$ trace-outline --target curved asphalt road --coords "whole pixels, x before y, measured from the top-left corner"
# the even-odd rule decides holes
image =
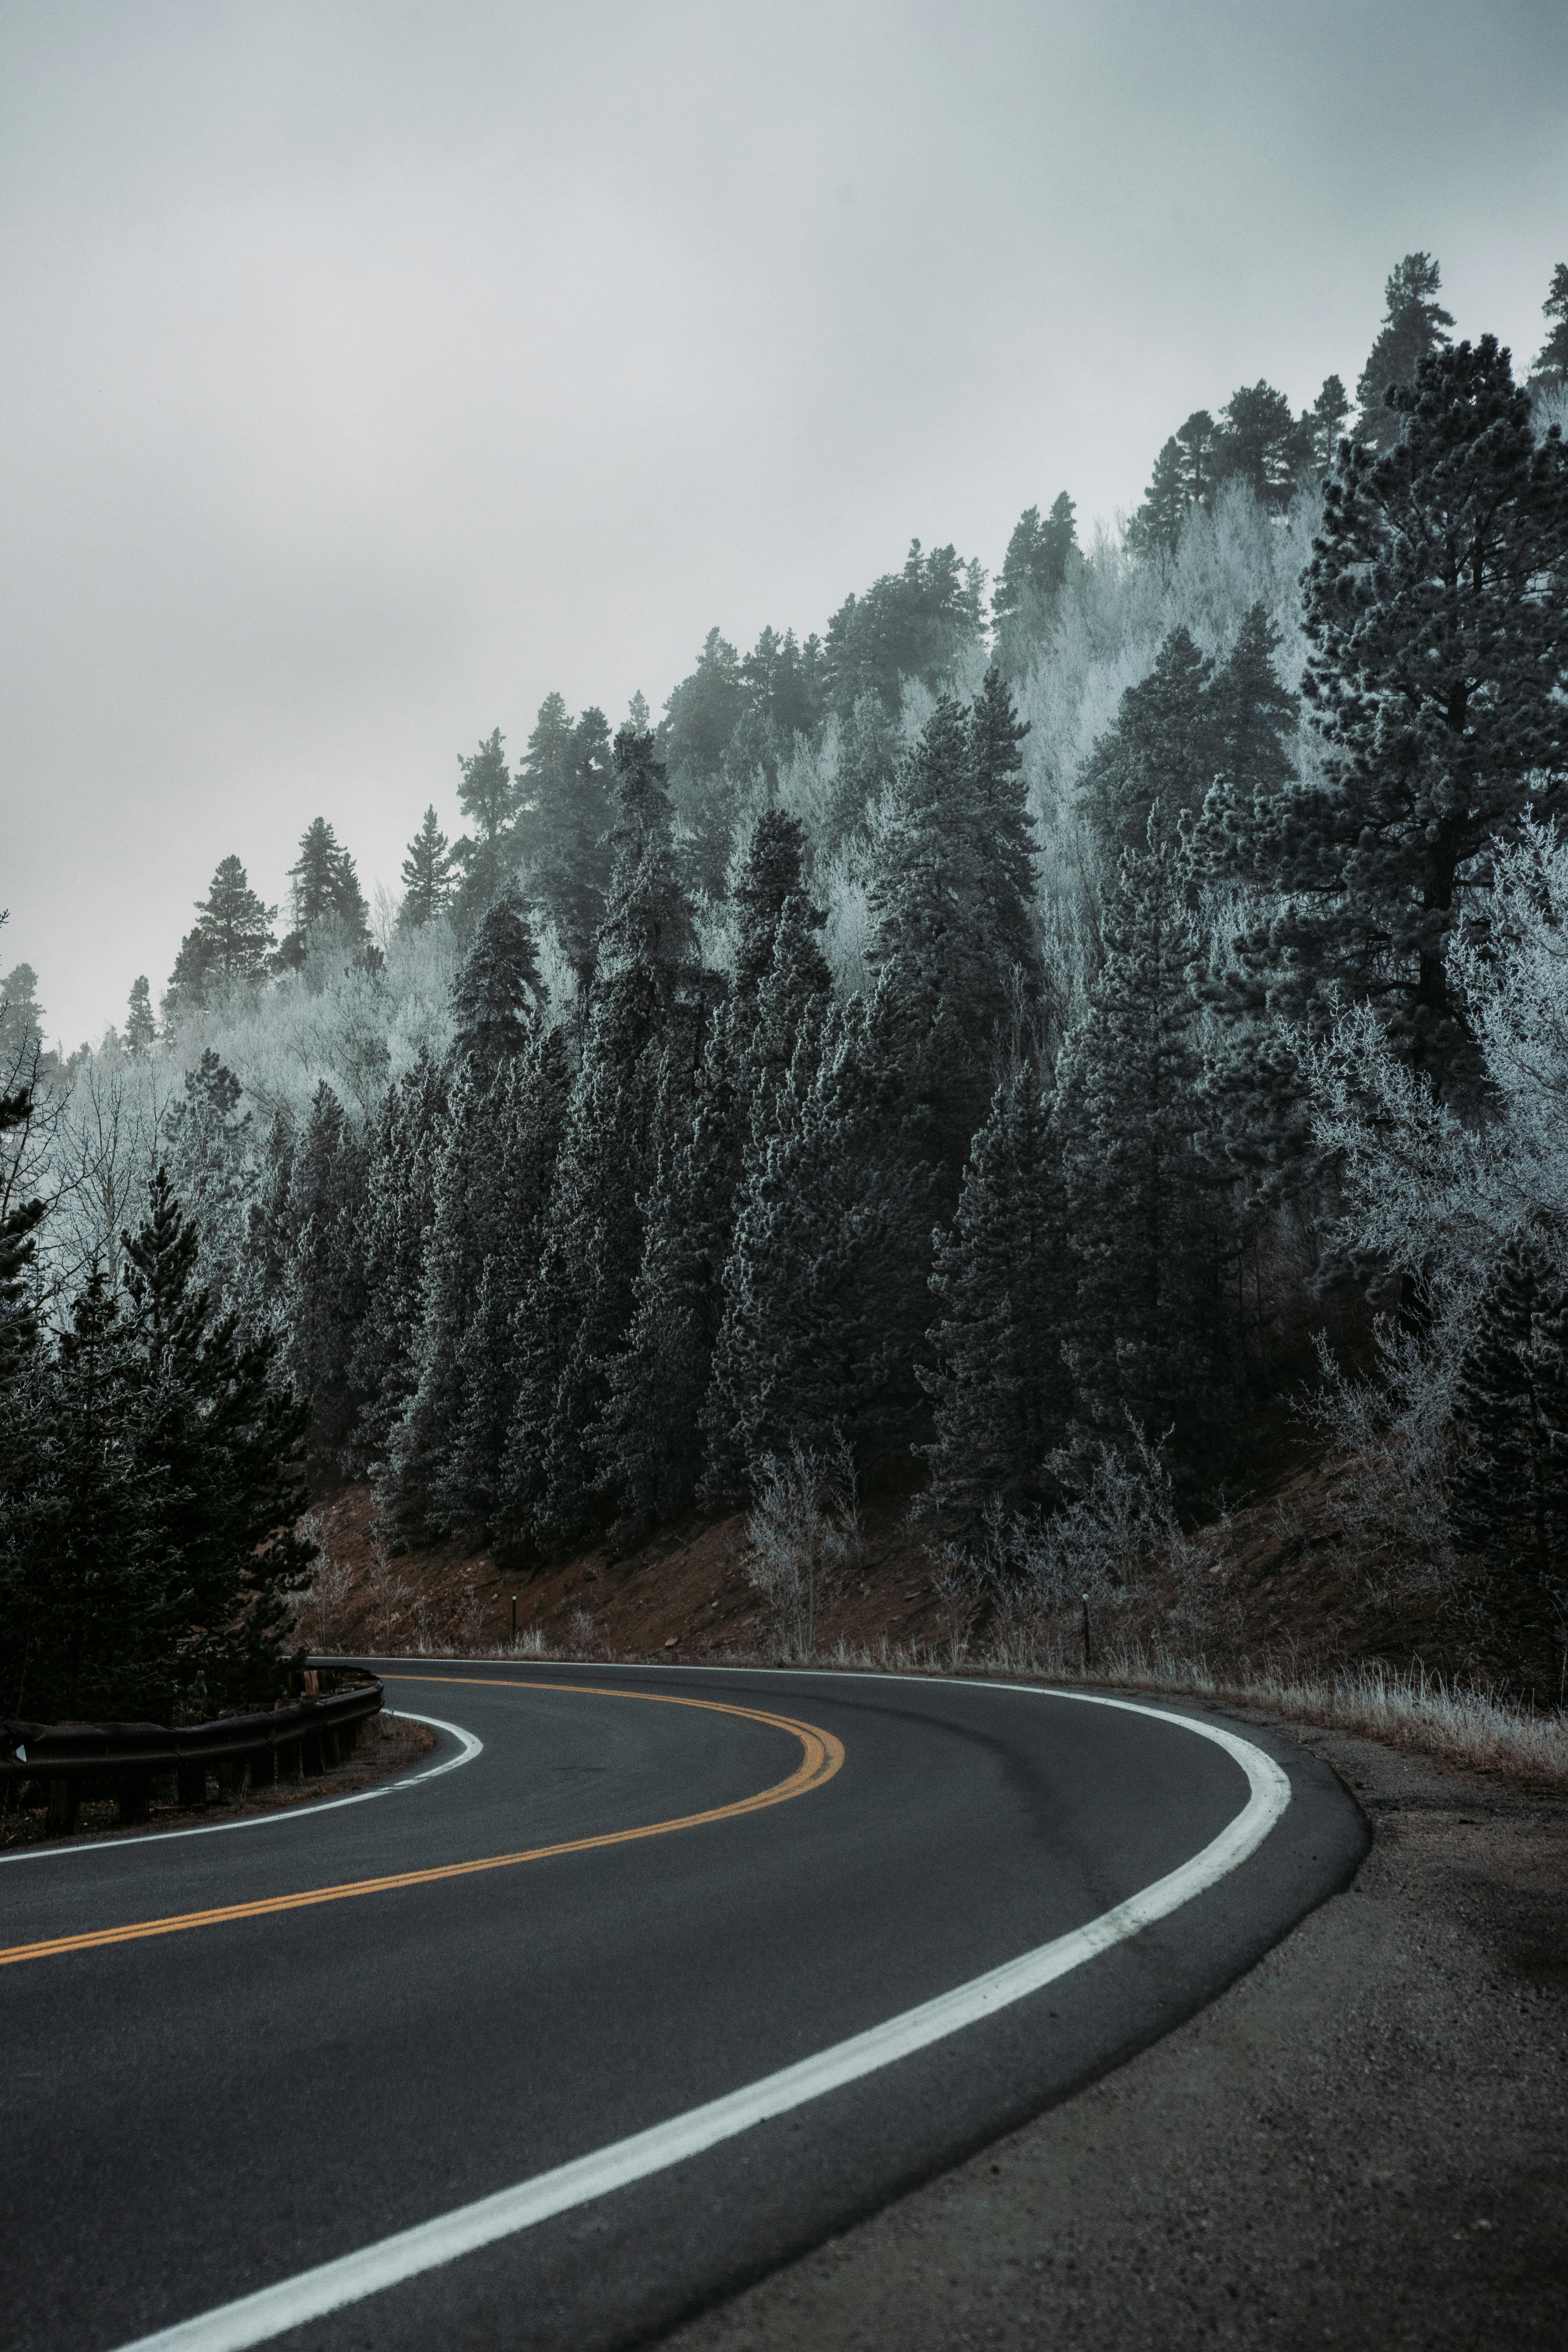
[[[1362,1815],[1329,1770],[1287,1741],[1204,1711],[1122,1705],[992,1685],[808,1673],[441,1664],[388,1663],[388,1703],[481,1740],[468,1761],[449,1728],[427,1772],[367,1800],[203,1832],[58,1849],[0,1863],[0,2003],[7,2223],[0,2237],[0,2332],[11,2352],[219,2352],[259,2342],[335,2352],[505,2346],[574,2352],[640,2341],[1057,2100],[1192,2013],[1354,1873],[1367,1843]]]

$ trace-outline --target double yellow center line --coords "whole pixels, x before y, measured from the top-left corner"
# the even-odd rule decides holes
[[[309,1890],[0,1948],[0,1966],[77,1952],[455,1878],[635,1841],[740,1817],[804,1794],[830,1780],[845,1762],[843,1746],[831,1733],[798,1720],[732,1704],[624,1688],[519,1682],[500,1677],[405,1675],[388,1680],[454,1683],[626,1698],[727,1714],[787,1733],[801,1741],[802,1761],[787,1778],[735,1802],[675,1818],[526,1850]]]

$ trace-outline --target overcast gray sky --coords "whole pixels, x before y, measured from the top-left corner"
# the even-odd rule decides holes
[[[809,631],[921,537],[996,566],[1019,510],[1069,488],[1086,527],[1137,502],[1158,446],[1188,412],[1264,375],[1301,405],[1331,369],[1354,386],[1398,256],[1432,249],[1462,333],[1495,330],[1529,359],[1552,263],[1568,256],[1568,10],[1560,0],[836,0],[787,6],[690,1],[0,0],[0,337],[4,342],[0,902],[12,908],[0,960],[37,965],[50,1033],[72,1045],[118,1018],[139,971],[159,990],[218,857],[237,850],[268,899],[281,898],[298,834],[321,813],[357,856],[363,884],[388,883],[429,799],[452,830],[457,755],[498,724],[519,749],[546,691],[620,715],[635,688],[660,704],[715,622],[742,646],[766,623]]]

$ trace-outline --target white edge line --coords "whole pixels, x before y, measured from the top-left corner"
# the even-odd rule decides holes
[[[1182,1727],[1222,1748],[1240,1765],[1250,1785],[1246,1807],[1197,1855],[1094,1920],[927,2002],[759,2081],[596,2151],[209,2312],[118,2347],[120,2352],[238,2352],[703,2153],[741,2133],[895,2063],[1016,2003],[1184,1906],[1239,1866],[1272,1830],[1291,1801],[1289,1777],[1266,1752],[1217,1726],[1133,1702],[1028,1685],[980,1685],[1110,1707]]]
[[[436,1766],[339,1799],[261,1811],[235,1821],[204,1824],[189,1828],[121,1837],[108,1835],[90,1841],[24,1850],[0,1857],[0,1864],[125,1853],[157,1843],[286,1823],[292,1824],[316,1820],[331,1811],[411,1790],[471,1761],[482,1751],[483,1742],[460,1726],[399,1708],[383,1708],[381,1712],[449,1733],[462,1743],[462,1752]]]

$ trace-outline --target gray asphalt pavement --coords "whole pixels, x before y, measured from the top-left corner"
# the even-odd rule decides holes
[[[581,2352],[644,2341],[1048,2105],[1188,2018],[1352,1874],[1367,1847],[1363,1818],[1328,1767],[1271,1733],[1235,1727],[1290,1800],[1248,1856],[1154,1920],[938,2039],[815,2091],[684,2156],[659,2128],[885,2025],[1100,1919],[1222,1842],[1249,1803],[1249,1766],[1176,1718],[1225,1726],[1203,1709],[1126,1709],[984,1684],[777,1672],[435,1664],[387,1661],[388,1704],[461,1726],[484,1746],[463,1768],[381,1800],[210,1835],[115,1843],[0,1864],[0,1948],[81,1941],[0,1966],[8,2222],[0,2240],[0,2338],[16,2352],[109,2352],[176,2328],[180,2352],[251,2344],[426,2352],[433,2346]],[[431,2224],[575,2164],[559,2209],[445,2261],[430,2254]],[[279,2330],[293,2305],[210,2315],[369,2248],[352,2301]],[[660,2152],[621,2187],[593,2158],[643,2134]],[[414,2273],[395,2284],[385,2241],[423,2229]],[[113,1929],[197,1918],[170,1932],[104,1941]]]

